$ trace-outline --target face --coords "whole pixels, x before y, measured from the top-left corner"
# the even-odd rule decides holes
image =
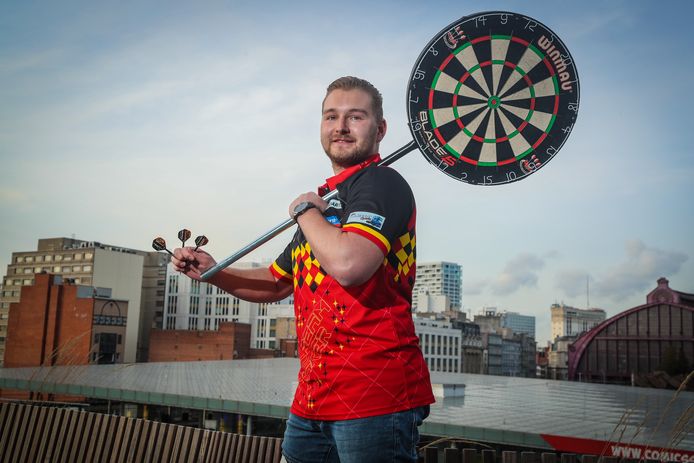
[[[386,120],[377,121],[372,105],[372,99],[369,94],[359,89],[345,90],[337,89],[328,94],[323,104],[323,109],[321,125],[321,142],[324,149],[333,164],[333,170],[337,173],[364,160],[370,156],[378,152],[379,144],[386,132]]]

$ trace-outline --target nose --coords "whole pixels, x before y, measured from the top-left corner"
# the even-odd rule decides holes
[[[347,133],[349,132],[349,128],[347,122],[347,118],[341,117],[336,121],[335,130],[338,133]]]

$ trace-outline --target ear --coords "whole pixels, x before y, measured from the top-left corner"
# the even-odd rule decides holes
[[[377,130],[377,141],[380,142],[384,137],[386,133],[387,129],[387,123],[385,119],[383,119],[378,123]]]

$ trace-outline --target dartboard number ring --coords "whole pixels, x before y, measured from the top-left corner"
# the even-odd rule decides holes
[[[506,12],[486,12],[462,18],[441,31],[421,53],[413,68],[408,87],[408,123],[415,142],[429,162],[448,175],[461,181],[478,185],[504,184],[522,179],[543,167],[560,150],[573,128],[579,108],[579,85],[577,72],[571,55],[558,36],[540,22],[522,15]]]

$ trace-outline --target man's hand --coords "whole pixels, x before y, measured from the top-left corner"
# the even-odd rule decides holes
[[[309,192],[299,195],[294,201],[290,203],[288,211],[290,218],[294,218],[294,210],[298,204],[304,202],[308,202],[313,203],[316,207],[321,213],[325,211],[328,207],[328,203],[322,199],[319,195],[313,192]]]
[[[184,274],[192,279],[201,281],[201,275],[210,268],[214,266],[217,262],[206,252],[199,249],[194,251],[192,247],[185,247],[183,248],[178,248],[173,251],[173,256],[171,261],[175,270]]]

